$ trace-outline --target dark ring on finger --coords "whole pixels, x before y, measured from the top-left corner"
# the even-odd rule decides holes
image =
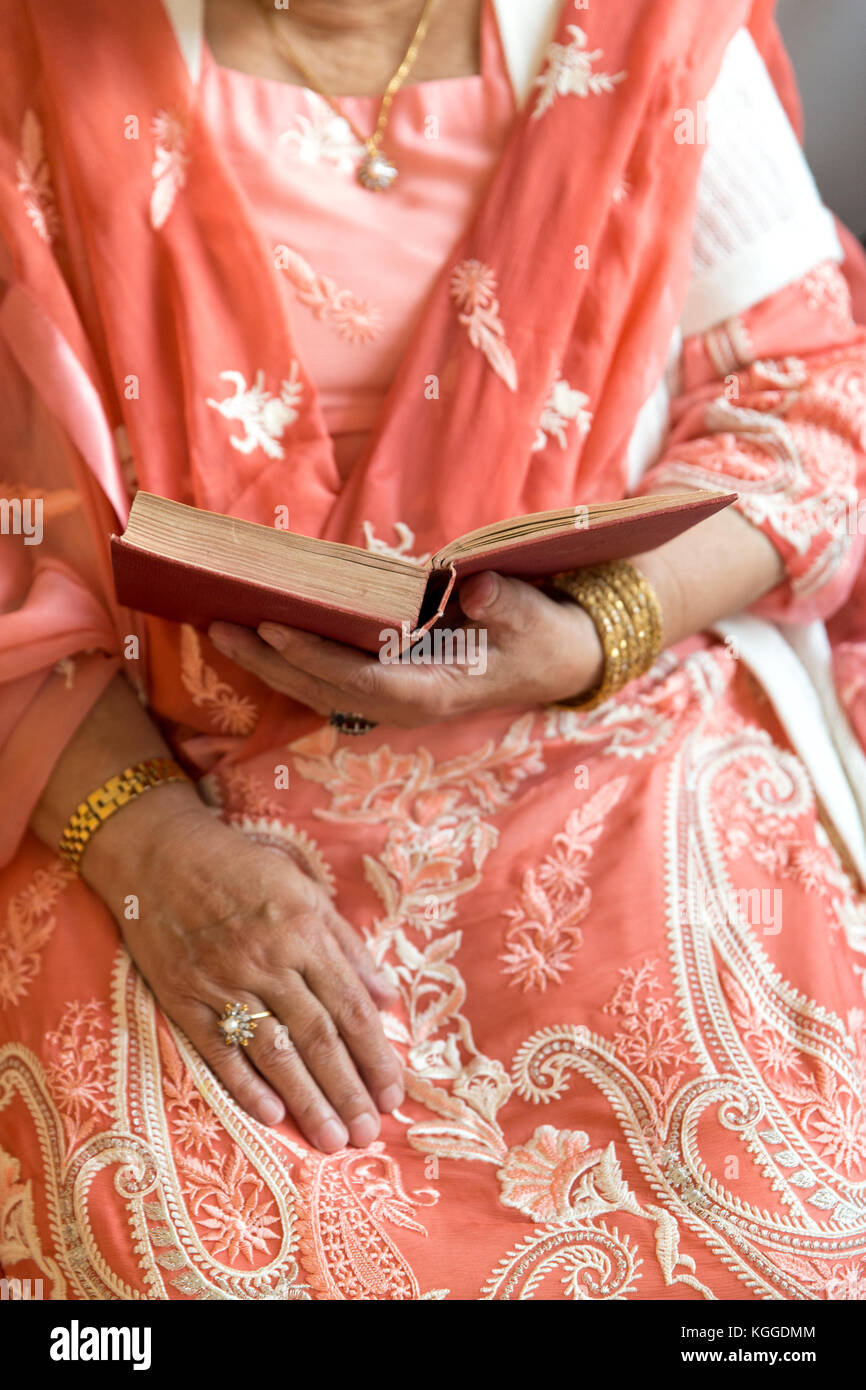
[[[333,710],[329,717],[328,723],[340,732],[349,735],[361,735],[377,727],[375,722],[369,720],[357,713],[347,713]]]

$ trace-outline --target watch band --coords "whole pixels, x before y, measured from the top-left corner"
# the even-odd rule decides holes
[[[128,767],[109,778],[82,801],[70,818],[61,836],[58,852],[61,859],[77,872],[85,849],[92,836],[105,821],[135,798],[162,783],[191,780],[175,760],[164,757],[156,757]]]

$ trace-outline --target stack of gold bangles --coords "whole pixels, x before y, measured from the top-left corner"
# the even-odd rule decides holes
[[[629,562],[620,560],[555,575],[551,585],[584,608],[596,627],[604,652],[604,671],[600,684],[588,693],[556,702],[559,707],[589,710],[603,703],[632,680],[649,670],[663,646],[662,612],[657,595],[648,580]]]

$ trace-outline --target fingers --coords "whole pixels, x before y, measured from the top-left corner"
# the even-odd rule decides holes
[[[491,571],[486,571],[472,576],[460,587],[459,600],[463,612],[473,622],[482,624],[494,632],[498,629],[504,633],[522,633],[532,628],[540,619],[544,596],[533,586],[517,579],[508,578]]]
[[[352,967],[335,946],[332,951],[320,951],[305,965],[304,979],[323,1006],[326,1017],[348,1049],[378,1109],[386,1113],[400,1106],[404,1096],[401,1064],[386,1038],[379,1013]],[[333,1036],[327,1035],[319,1039],[322,1066],[313,1071],[345,1120],[347,1112],[332,1090],[333,1083],[342,1088],[347,1082],[347,1075],[336,1063],[342,1058]],[[298,1039],[298,1045],[304,1052],[303,1039]]]
[[[324,911],[324,920],[339,944],[346,958],[370,993],[375,1003],[381,1008],[386,1008],[394,1004],[399,997],[399,991],[390,981],[385,974],[377,968],[372,956],[354,928],[334,910]]]
[[[281,1094],[302,1130],[319,1147],[331,1148],[335,1119],[342,1130],[342,1145],[348,1140],[362,1148],[374,1140],[379,1132],[379,1116],[375,1104],[357,1069],[349,1048],[357,1055],[365,1051],[357,1035],[344,1041],[337,1019],[299,976],[293,975],[271,1004],[276,1018],[288,1028],[288,1036],[278,1037],[279,1030],[264,1030],[248,1047],[256,1065]],[[378,1016],[362,985],[355,980],[357,994],[367,999],[366,1026],[378,1025]],[[396,1060],[388,1075],[398,1071]]]
[[[244,669],[255,675],[273,689],[313,709],[324,717],[340,705],[340,692],[331,688],[325,681],[293,666],[253,632],[248,629],[221,622],[211,625],[208,635],[214,646]]]
[[[280,1096],[254,1067],[242,1047],[226,1044],[218,1028],[218,1019],[226,1000],[218,1004],[215,1000],[212,1008],[198,1002],[191,1007],[185,1018],[179,1020],[198,1051],[239,1105],[261,1123],[271,1127],[285,1119],[285,1106]],[[260,1012],[263,1006],[251,996],[246,996],[237,1001],[247,1003],[250,1013]]]

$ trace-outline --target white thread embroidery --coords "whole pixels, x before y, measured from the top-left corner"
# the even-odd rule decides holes
[[[416,541],[414,533],[408,525],[400,520],[392,524],[399,541],[398,546],[391,546],[376,536],[372,522],[364,521],[362,525],[367,550],[376,554],[407,560],[417,564],[426,564],[431,557],[430,553],[418,556],[411,553]]]
[[[206,403],[219,411],[224,418],[238,421],[244,430],[243,436],[230,435],[230,444],[241,453],[248,454],[259,447],[270,459],[282,459],[285,454],[280,442],[285,431],[298,417],[298,408],[303,392],[303,383],[298,380],[298,362],[293,360],[289,378],[282,381],[279,396],[273,396],[265,387],[264,370],[258,370],[253,384],[248,388],[242,373],[230,370],[220,373],[220,379],[234,383],[236,393],[219,401],[208,397]]]
[[[532,446],[533,452],[544,449],[550,438],[556,439],[561,449],[567,448],[566,429],[571,422],[575,422],[579,437],[585,438],[592,424],[592,412],[586,408],[590,399],[585,393],[571,388],[566,380],[559,378],[553,384],[539,420],[535,439]]]
[[[184,186],[189,158],[187,150],[187,133],[185,123],[180,116],[162,109],[157,114],[152,123],[152,132],[154,139],[154,156],[151,173],[154,182],[150,203],[150,220],[153,227],[158,230],[166,222],[178,192]]]
[[[538,120],[552,105],[556,97],[572,94],[582,98],[611,92],[615,85],[623,81],[628,74],[624,70],[616,74],[593,72],[593,64],[603,56],[603,49],[587,51],[587,34],[578,26],[569,24],[567,31],[572,37],[571,44],[565,45],[554,42],[548,46],[545,68],[534,84],[541,90],[531,117]]]
[[[368,300],[361,298],[348,289],[341,289],[331,277],[318,273],[301,254],[284,244],[275,247],[279,267],[284,270],[294,287],[298,300],[311,310],[317,319],[334,327],[339,336],[352,343],[365,343],[373,340],[382,332],[383,322],[381,311]]]
[[[24,200],[27,214],[35,230],[42,240],[51,245],[60,230],[60,221],[51,180],[50,169],[46,158],[41,124],[33,110],[28,108],[23,117],[21,131],[21,152],[16,164],[17,188]]]
[[[517,389],[518,380],[516,365],[512,354],[505,341],[505,331],[500,317],[495,272],[477,259],[468,259],[455,266],[451,281],[451,294],[459,309],[458,320],[468,331],[470,342],[484,354],[494,371],[513,392]]]
[[[364,152],[364,147],[358,142],[345,118],[335,114],[324,100],[307,89],[305,95],[310,115],[299,114],[295,117],[296,127],[287,129],[278,138],[278,143],[294,145],[300,162],[310,165],[330,162],[340,173],[352,173],[360,157]]]

